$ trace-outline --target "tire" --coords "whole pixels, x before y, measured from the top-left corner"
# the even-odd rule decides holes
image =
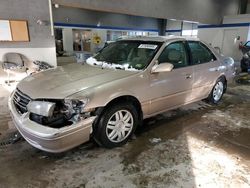
[[[221,101],[222,97],[226,90],[226,82],[224,78],[220,77],[216,82],[214,86],[207,99],[208,102],[212,104],[217,104]]]
[[[136,109],[132,104],[128,103],[121,103],[114,105],[110,106],[105,109],[100,117],[99,121],[97,123],[94,127],[93,136],[94,140],[100,145],[107,148],[112,148],[124,145],[129,139],[134,132],[139,122],[139,120],[138,113]]]

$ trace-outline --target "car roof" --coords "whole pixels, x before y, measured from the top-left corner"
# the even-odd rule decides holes
[[[151,37],[143,36],[129,37],[118,40],[120,41],[127,40],[141,41],[145,41],[162,42],[166,42],[172,40],[170,41],[174,40],[178,40],[182,39],[185,40],[200,41],[198,38],[189,37],[177,36],[170,35],[168,36],[149,36]]]

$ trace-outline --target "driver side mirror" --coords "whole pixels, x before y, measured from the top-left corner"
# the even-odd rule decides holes
[[[152,67],[151,73],[157,73],[164,72],[168,72],[173,71],[171,70],[175,67],[170,63],[166,63],[168,62],[164,63],[163,63],[155,65]]]

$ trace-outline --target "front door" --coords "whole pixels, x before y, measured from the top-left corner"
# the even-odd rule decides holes
[[[150,75],[150,91],[151,101],[150,110],[150,114],[153,114],[170,109],[183,104],[187,103],[193,99],[191,95],[192,91],[193,77],[193,70],[192,66],[189,66],[189,57],[185,45],[185,41],[177,41],[179,42],[174,42],[167,45],[161,54],[158,59],[158,64],[165,63],[170,63],[174,65],[173,71],[168,72],[154,73]]]

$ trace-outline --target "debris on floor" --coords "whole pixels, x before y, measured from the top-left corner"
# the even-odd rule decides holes
[[[150,143],[154,144],[157,143],[161,142],[161,138],[151,138],[153,139],[149,139]]]

